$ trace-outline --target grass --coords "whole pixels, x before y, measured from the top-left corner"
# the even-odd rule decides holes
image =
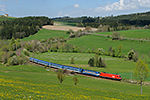
[[[124,61],[124,59],[120,58],[116,58],[108,56],[99,56],[103,58],[101,59],[105,59],[105,63],[107,64],[107,67],[105,68],[89,67],[88,62],[88,60],[92,57],[94,57],[94,54],[82,53],[62,53],[48,52],[50,53],[46,53],[35,55],[35,58],[37,58],[45,61],[61,64],[77,67],[83,68],[86,69],[93,70],[97,71],[102,72],[117,73],[121,75],[123,79],[124,78],[130,79],[131,77],[131,72],[133,72],[135,68],[135,62],[131,61]],[[72,56],[74,59],[74,63],[76,64],[71,64],[71,60]],[[149,80],[150,82],[150,77],[146,80]],[[148,66],[150,66],[149,64]]]
[[[42,29],[34,35],[30,35],[29,37],[22,39],[24,41],[37,40],[45,39],[55,37],[64,37],[66,40],[69,36],[68,33],[67,35],[65,31],[60,31],[52,30]]]
[[[122,99],[127,100],[131,99],[135,100],[144,100],[150,98],[149,92],[150,88],[149,86],[143,85],[143,95],[140,94],[140,85],[121,82],[108,80],[99,79],[95,79],[88,77],[80,76],[76,76],[79,80],[79,84],[76,86],[74,86],[72,79],[75,76],[66,75],[65,79],[62,84],[60,84],[57,78],[56,74],[51,68],[49,72],[48,72],[42,67],[40,67],[32,65],[24,65],[20,66],[17,66],[17,67],[17,71],[14,70],[16,66],[10,66],[9,68],[5,67],[0,67],[0,83],[1,87],[0,92],[0,99],[8,100],[13,99],[24,99],[24,100],[28,99],[32,100],[33,99],[38,99],[65,100],[101,100],[99,99],[106,100],[118,100]],[[31,69],[30,71],[26,69]]]
[[[139,52],[139,54],[148,54],[150,50],[150,46],[148,46],[150,43],[150,42],[146,42],[140,43],[137,41],[126,40],[124,41],[114,41],[116,40],[112,41],[111,38],[109,41],[109,37],[107,41],[106,37],[100,36],[90,35],[87,35],[83,36],[79,38],[75,38],[69,41],[68,40],[68,44],[72,44],[80,47],[84,47],[85,46],[88,51],[88,47],[90,49],[95,48],[95,49],[99,48],[103,48],[107,53],[110,45],[111,46],[115,48],[116,50],[116,54],[117,52],[117,45],[118,47],[121,43],[123,47],[122,48],[122,53],[126,55],[127,55],[129,51],[133,48],[135,50]]]
[[[0,17],[0,21],[7,20],[11,20],[16,18],[14,17]]]
[[[121,31],[117,31],[121,33],[121,37],[122,36],[130,38],[139,38],[137,39],[145,38],[150,39],[150,35],[149,32],[150,34],[150,29],[144,29],[140,30],[131,30]],[[102,33],[97,33],[99,34],[112,35],[113,32],[100,32]]]

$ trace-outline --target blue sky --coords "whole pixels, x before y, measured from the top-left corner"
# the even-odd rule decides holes
[[[69,16],[73,17],[88,16],[109,16],[113,14],[113,15],[130,14],[130,13],[145,12],[150,11],[150,0],[0,0],[0,15],[2,15],[6,13],[10,15],[11,16],[17,17],[32,16],[41,16],[54,17]]]

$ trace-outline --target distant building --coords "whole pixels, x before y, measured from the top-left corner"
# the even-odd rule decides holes
[[[4,16],[8,17],[10,15],[6,14]]]

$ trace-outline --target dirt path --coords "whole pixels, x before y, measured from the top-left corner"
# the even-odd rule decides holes
[[[16,55],[19,56],[21,55],[21,51],[25,48],[21,48],[16,51]]]

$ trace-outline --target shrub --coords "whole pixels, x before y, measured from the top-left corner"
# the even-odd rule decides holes
[[[61,69],[59,69],[57,73],[57,76],[60,83],[62,83],[65,77],[64,73],[63,75],[63,70]]]
[[[74,58],[71,58],[71,64],[74,64]]]
[[[106,67],[106,63],[104,62],[105,60],[100,57],[99,60],[99,66],[97,67]]]
[[[71,80],[73,80],[75,85],[77,85],[78,82],[79,84],[79,81],[77,77],[73,77],[73,79]]]
[[[8,45],[4,45],[2,48],[2,51],[7,52],[9,52],[10,48]]]
[[[133,48],[132,50],[130,50],[128,54],[128,58],[129,60],[133,59],[134,52]]]
[[[88,48],[87,53],[91,53],[93,52],[89,49]]]
[[[21,55],[18,59],[18,63],[21,65],[23,65],[27,63],[28,61],[29,60],[25,57]]]
[[[119,40],[121,36],[120,32],[113,32],[112,35],[113,39],[112,37],[112,40]]]
[[[0,52],[0,63],[2,60],[2,58],[5,53],[6,52]]]
[[[10,61],[9,64],[12,65],[18,65],[19,64],[18,61],[17,56],[13,56]]]
[[[23,53],[27,56],[30,56],[30,53],[25,49],[23,49]]]
[[[92,68],[94,65],[94,58],[93,57],[89,59],[88,63]]]
[[[139,53],[136,51],[135,50],[133,57],[133,59],[136,63],[138,61]]]
[[[115,48],[112,48],[112,57],[115,57]]]
[[[2,56],[1,61],[4,63],[2,64],[6,64],[7,63],[9,58],[15,55],[17,55],[13,52],[7,52]]]

